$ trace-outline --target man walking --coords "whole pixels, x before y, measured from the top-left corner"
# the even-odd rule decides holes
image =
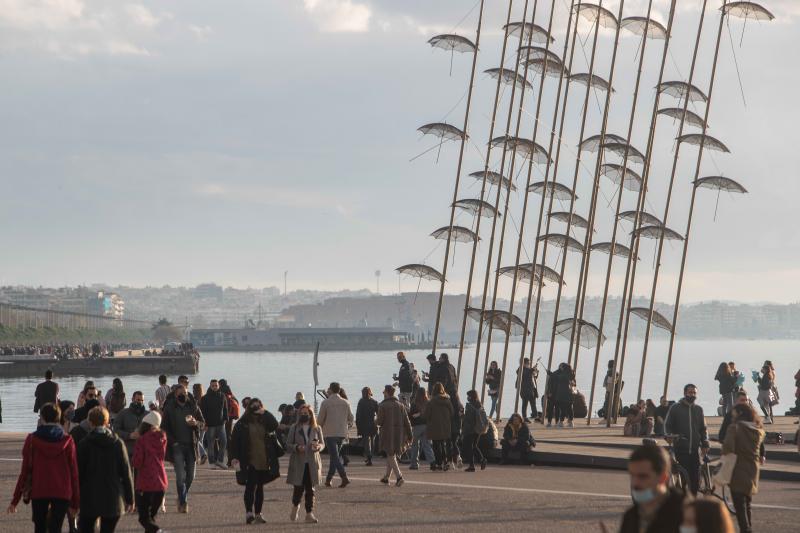
[[[221,469],[227,469],[226,462],[226,455],[227,439],[225,425],[227,418],[227,399],[220,389],[219,381],[212,379],[207,392],[200,401],[200,407],[206,426],[206,440],[205,444],[209,457],[209,463],[215,465]]]
[[[677,439],[672,442],[677,460],[687,471],[690,479],[690,488],[693,494],[697,494],[699,487],[700,463],[700,452],[704,457],[708,452],[710,445],[703,410],[696,402],[697,394],[697,387],[693,384],[687,384],[684,388],[684,398],[672,405],[665,420],[665,434],[670,435],[678,435]]]
[[[146,413],[143,394],[141,391],[135,391],[132,396],[132,402],[128,407],[124,409],[114,418],[113,425],[113,429],[116,434],[125,444],[129,458],[132,457],[136,441],[139,437],[138,429]]]
[[[380,481],[387,485],[393,472],[396,479],[396,486],[400,487],[404,482],[398,463],[398,458],[410,445],[412,441],[412,431],[406,408],[395,396],[394,386],[386,385],[383,392],[385,400],[379,405],[376,422],[380,429],[380,446],[387,456],[387,463],[385,475]]]
[[[166,433],[168,441],[167,454],[167,460],[173,462],[175,473],[175,481],[178,494],[178,513],[188,513],[188,495],[195,473],[197,444],[198,440],[198,427],[204,420],[201,412],[193,401],[189,399],[186,389],[183,385],[179,385],[175,391],[174,400],[168,401],[164,410],[161,424],[162,430]]]
[[[171,389],[167,383],[167,376],[163,374],[158,377],[159,383],[159,387],[155,391],[155,403],[159,410],[163,409],[166,401],[167,396],[171,393]]]
[[[397,352],[397,359],[401,366],[399,372],[394,378],[398,383],[400,391],[399,396],[400,402],[408,409],[410,408],[410,404],[412,397],[414,385],[410,365],[405,356],[404,352]]]
[[[630,477],[631,494],[634,504],[624,515],[619,533],[639,533],[643,531],[655,533],[677,532],[681,526],[683,511],[683,494],[677,491],[668,489],[667,483],[671,469],[671,460],[663,448],[653,444],[640,446],[631,454],[628,466]]]
[[[325,483],[325,487],[331,487],[334,473],[338,472],[341,478],[340,488],[344,488],[350,483],[341,460],[341,446],[348,433],[348,428],[353,425],[354,419],[349,402],[338,394],[341,388],[339,383],[333,381],[329,386],[327,398],[322,402],[318,418],[318,424],[322,428],[325,444],[329,454],[329,468]]]
[[[35,391],[35,402],[33,410],[34,412],[38,413],[41,406],[48,403],[58,404],[59,388],[58,384],[52,381],[53,375],[53,371],[49,369],[44,373],[45,381],[38,385]]]

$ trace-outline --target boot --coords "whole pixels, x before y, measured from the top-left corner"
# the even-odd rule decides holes
[[[339,488],[344,488],[348,485],[350,484],[349,478],[345,475],[342,479],[341,484],[340,482]]]
[[[307,512],[305,520],[306,523],[318,523],[318,520],[313,513],[314,512]]]
[[[325,484],[324,482],[325,487],[332,487],[332,477],[326,477]]]

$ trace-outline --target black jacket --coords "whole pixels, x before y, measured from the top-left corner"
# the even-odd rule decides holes
[[[406,360],[401,361],[401,367],[398,376],[398,380],[400,392],[404,393],[408,393],[412,392],[413,388],[413,382],[410,369],[410,363]]]
[[[520,428],[517,435],[518,442],[521,442],[531,444],[534,442],[529,429],[527,425],[523,423]],[[506,424],[503,434],[503,441],[510,444],[510,442],[513,437],[513,430],[510,424]]]
[[[524,396],[528,396],[532,395],[536,397],[538,393],[535,386],[533,377],[534,373],[532,367],[522,367],[516,371],[518,376],[521,370],[522,374],[520,385],[520,394]]]
[[[133,478],[126,449],[123,442],[107,428],[99,431],[93,429],[78,445],[77,458],[80,482],[80,511],[83,516],[102,516],[109,517],[123,515],[124,505],[133,505]]]
[[[654,518],[646,530],[646,533],[674,533],[678,532],[682,521],[683,511],[683,495],[677,491],[671,490],[668,494],[667,498],[657,512]],[[634,505],[625,512],[620,529],[620,533],[640,533],[640,519],[638,506]]]
[[[693,452],[701,448],[709,448],[708,434],[703,411],[700,405],[687,403],[684,398],[672,405],[668,412],[665,421],[665,434],[676,434],[682,437],[672,444],[676,452]]]
[[[479,434],[480,412],[483,408],[479,402],[474,402],[468,401],[466,405],[462,425],[462,431],[463,435],[470,435]]]
[[[448,388],[448,376],[449,378],[448,364],[437,361],[435,361],[430,364],[430,368],[428,376],[429,385],[427,389],[431,392],[435,383],[441,382],[447,392]]]
[[[33,411],[38,413],[41,406],[47,403],[57,403],[58,400],[59,388],[58,384],[50,380],[46,380],[38,385],[35,391],[35,403],[33,409]]]
[[[224,394],[220,391],[209,390],[200,400],[200,409],[208,427],[215,427],[224,425],[227,418],[227,400]]]
[[[242,470],[246,470],[249,465],[249,448],[250,444],[249,431],[249,421],[245,415],[233,427],[230,446],[231,459],[238,459]],[[270,413],[266,410],[262,416],[262,422],[265,428],[267,437],[264,443],[268,460],[271,464],[271,469],[275,472],[277,472],[278,457],[276,456],[272,441],[268,436],[277,430],[278,426],[278,420]]]
[[[499,393],[499,389],[502,382],[502,371],[498,368],[494,369],[490,368],[487,372],[487,377],[486,375],[485,381],[489,389],[488,394],[491,396],[497,395]]]
[[[357,434],[361,436],[373,436],[377,434],[377,428],[375,420],[378,409],[378,402],[372,398],[363,398],[358,401],[355,419],[356,424]]]
[[[200,423],[205,422],[201,412],[193,401],[187,400],[184,405],[180,405],[174,398],[171,402],[165,402],[165,406],[162,413],[161,429],[166,433],[168,440],[168,444],[166,456],[166,461],[173,462],[173,456],[172,449],[174,444],[179,443],[186,445],[190,445],[196,450],[199,437],[199,426],[192,427],[187,424],[185,419],[187,415],[191,415]]]

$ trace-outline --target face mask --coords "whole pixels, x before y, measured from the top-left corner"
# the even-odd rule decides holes
[[[655,497],[655,493],[651,487],[647,489],[641,490],[631,489],[631,495],[635,503],[640,504],[645,504],[651,502]]]
[[[186,401],[187,397],[186,395],[178,395],[177,398],[178,402],[183,403]]]
[[[144,410],[144,404],[142,403],[134,402],[133,407],[135,411],[139,412],[143,412]]]
[[[310,419],[309,415],[300,415],[298,419],[300,423],[304,423],[302,424],[308,423]]]
[[[679,525],[679,532],[682,533],[697,533],[697,529],[696,526],[685,526],[681,525],[680,527]]]
[[[692,404],[694,403],[696,399],[695,397],[688,396],[684,399],[689,403]]]

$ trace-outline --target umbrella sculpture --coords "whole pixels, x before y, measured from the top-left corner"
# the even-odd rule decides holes
[[[584,246],[577,240],[567,235],[556,233],[544,234],[538,238],[539,241],[547,243],[557,247],[569,249],[580,252],[584,252]]]
[[[660,84],[658,88],[659,92],[675,97],[681,100],[688,96],[690,102],[694,102],[698,101],[707,102],[708,100],[707,96],[697,87],[681,81],[668,81]]]
[[[666,39],[667,31],[663,25],[657,21],[650,18],[638,16],[632,16],[621,19],[620,27],[640,36],[647,30],[647,34],[648,38],[658,39],[662,40]]]
[[[579,149],[591,152],[597,152],[601,144],[601,140],[605,143],[626,143],[626,139],[618,135],[606,133],[605,136],[596,135],[586,138],[581,144]]]
[[[643,211],[639,212],[639,219],[641,224],[644,225],[660,226],[661,222],[658,218],[651,214]],[[634,210],[630,211],[626,211],[619,214],[619,218],[630,222],[635,223],[636,221],[636,216],[637,212]]]
[[[451,240],[458,242],[474,242],[480,239],[478,235],[471,230],[467,228],[459,226],[452,226]],[[437,239],[447,240],[448,235],[451,231],[451,226],[444,226],[433,231],[430,235]]]
[[[560,211],[561,212],[552,212],[547,215],[552,219],[569,224],[574,227],[577,227],[582,229],[586,229],[590,226],[587,220],[579,215],[578,214]]]
[[[629,258],[632,252],[628,247],[620,243],[616,243],[612,244],[611,242],[601,242],[592,244],[590,248],[592,251],[596,251],[604,253],[610,253],[612,249],[615,256],[626,258]]]
[[[642,186],[642,177],[638,174],[630,169],[618,164],[605,163],[600,168],[600,175],[606,176],[615,184],[619,184],[620,180],[624,179],[623,187],[628,190],[636,192],[640,191]]]
[[[473,215],[480,215],[487,218],[491,218],[495,216],[503,216],[497,212],[494,206],[484,200],[474,199],[461,199],[456,201],[453,205]]]
[[[562,184],[549,181],[551,182],[538,182],[531,184],[528,190],[536,194],[545,194],[546,197],[553,197],[558,200],[570,200],[574,196],[576,200],[578,197],[574,195],[570,188]]]
[[[513,22],[503,26],[503,29],[507,31],[509,36],[514,36],[519,35],[522,31],[521,41],[526,42],[529,40],[541,44],[545,44],[547,41],[554,42],[555,40],[545,29],[538,25],[527,22]]]
[[[440,34],[429,39],[428,42],[432,47],[442,49],[451,52],[450,69],[450,74],[452,74],[452,67],[454,54],[455,52],[466,53],[471,52],[473,53],[477,51],[477,48],[471,40],[465,37],[455,34]]]
[[[702,134],[685,134],[677,138],[678,143],[685,143],[703,147],[709,149],[727,153],[731,152],[722,142],[711,136]]]
[[[700,116],[688,109],[685,110],[681,108],[665,108],[658,111],[658,114],[668,116],[679,121],[685,116],[685,123],[696,127],[705,128],[705,121]]]
[[[504,68],[492,68],[484,71],[484,73],[488,74],[491,78],[496,79],[499,77],[502,82],[507,85],[516,84],[518,88],[533,89],[533,85],[527,80],[525,78],[514,71]]]
[[[555,330],[556,334],[564,337],[570,339],[574,336],[580,346],[587,348],[592,348],[606,341],[606,337],[600,333],[598,329],[594,324],[582,319],[567,318],[560,320],[555,323]],[[574,327],[577,322],[577,328]]]
[[[654,310],[652,311],[652,324],[668,331],[672,331],[672,326],[668,319],[661,314]],[[647,321],[650,314],[650,309],[643,307],[631,307],[629,312]]]
[[[575,7],[577,12],[580,16],[593,23],[597,21],[598,17],[600,26],[609,29],[616,30],[618,24],[616,16],[609,10],[598,5],[589,3],[583,3]]]
[[[492,171],[477,171],[469,174],[469,176],[474,178],[477,180],[483,180],[485,176],[486,182],[493,186],[501,185],[504,190],[516,191],[517,189],[515,185],[507,178],[501,175],[500,173]]]

